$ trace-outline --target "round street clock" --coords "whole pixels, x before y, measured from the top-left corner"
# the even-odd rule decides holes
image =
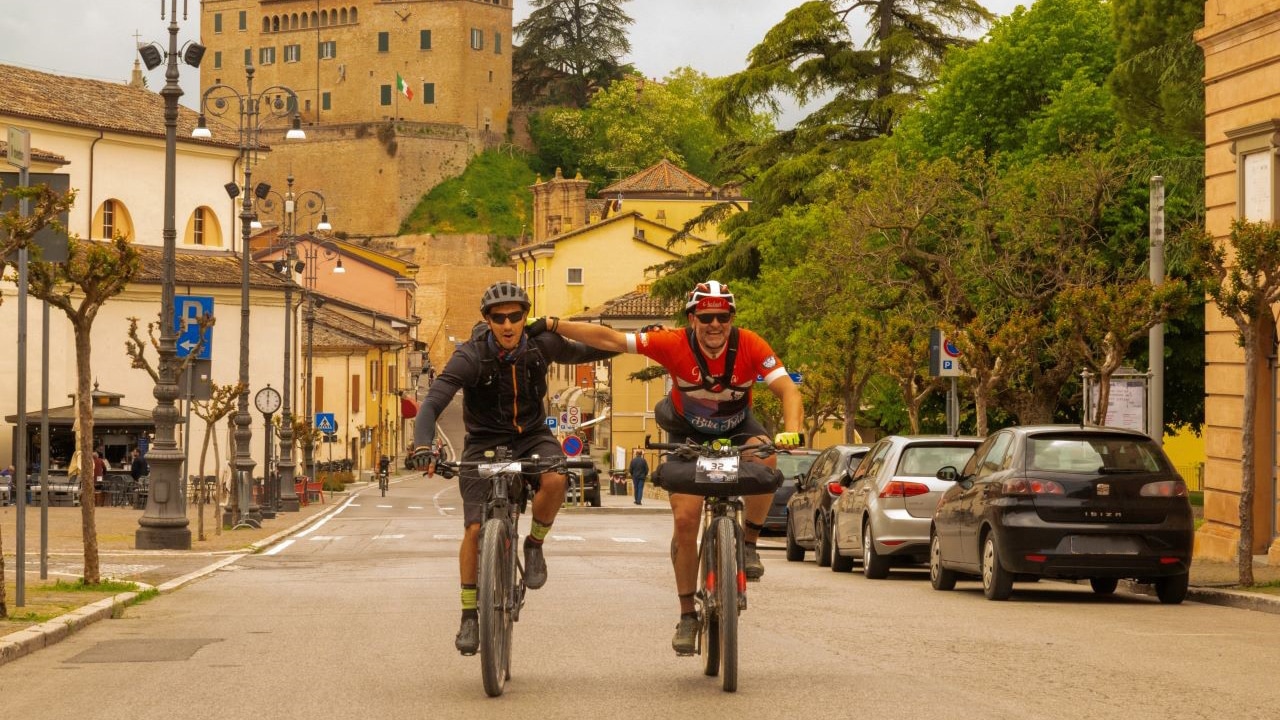
[[[281,397],[278,391],[271,387],[267,386],[258,391],[255,396],[255,405],[257,409],[265,415],[270,415],[276,412],[281,406]]]

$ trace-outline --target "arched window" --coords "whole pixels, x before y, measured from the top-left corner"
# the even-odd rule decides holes
[[[266,33],[270,31],[270,18],[264,17],[262,21],[262,32]]]
[[[352,7],[350,10],[350,23],[354,24],[358,22],[358,8]]]
[[[340,11],[340,24],[348,24],[347,14],[348,12],[347,8],[342,8]]]
[[[91,239],[108,240],[118,237],[132,240],[134,231],[131,218],[124,204],[117,199],[112,198],[104,201],[95,212],[92,223],[90,235]]]
[[[184,236],[184,243],[188,245],[220,247],[223,243],[222,232],[215,213],[212,209],[206,206],[202,206],[195,209],[188,220]]]
[[[324,27],[329,25],[329,15],[327,10],[320,10],[320,26]]]
[[[299,28],[299,17],[297,13],[293,13],[290,17],[289,25],[291,30],[295,30]]]
[[[280,16],[272,16],[272,32],[279,32],[281,28],[280,23]]]
[[[320,27],[318,14],[314,11],[310,13],[311,23],[311,27]]]
[[[301,29],[309,29],[310,16],[306,13],[301,14]]]

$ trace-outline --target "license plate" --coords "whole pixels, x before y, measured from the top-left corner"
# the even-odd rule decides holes
[[[727,483],[737,481],[739,469],[739,458],[735,456],[717,458],[701,457],[697,458],[695,481],[701,483]]]
[[[1136,555],[1140,553],[1139,544],[1135,538],[1128,537],[1076,535],[1070,537],[1069,550],[1072,554],[1103,555]]]

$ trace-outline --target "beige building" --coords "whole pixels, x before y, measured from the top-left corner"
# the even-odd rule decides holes
[[[1274,222],[1280,219],[1280,102],[1274,90],[1280,86],[1280,46],[1275,39],[1280,32],[1280,0],[1213,0],[1206,3],[1205,25],[1195,36],[1205,54],[1206,166],[1207,229],[1217,242],[1228,242],[1231,222],[1237,218]],[[1239,541],[1244,368],[1235,325],[1209,307],[1206,318],[1205,487],[1205,523],[1196,535],[1197,555],[1224,559],[1235,558]],[[1278,336],[1273,324],[1259,338],[1256,373],[1255,496],[1252,508],[1254,555],[1268,554],[1273,562],[1280,562],[1280,503],[1277,499],[1276,457],[1280,447],[1280,398],[1273,369],[1267,362]]]
[[[280,188],[289,172],[318,179],[331,211],[341,212],[352,235],[396,235],[402,221],[424,193],[443,180],[461,173],[472,156],[506,136],[511,108],[512,0],[350,0],[328,4],[311,0],[204,0],[201,4],[201,41],[208,49],[200,69],[204,92],[221,83],[244,94],[247,68],[254,68],[254,95],[276,85],[294,90],[309,142],[301,144],[273,143],[275,152],[254,173]],[[209,118],[215,139],[234,136],[235,117],[220,124]]]

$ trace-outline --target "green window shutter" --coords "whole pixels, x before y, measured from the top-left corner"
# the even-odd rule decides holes
[[[244,52],[244,65],[248,66],[252,65],[252,48],[246,48]]]
[[[216,69],[222,69],[222,55],[221,51],[215,51],[214,56],[214,62],[213,67]]]
[[[323,110],[327,111],[331,109],[331,96],[330,92],[323,92],[321,98],[321,106]]]
[[[247,29],[247,11],[240,11],[238,16],[239,26],[239,30],[243,31]]]
[[[380,85],[381,105],[388,106],[392,104],[392,86],[388,84],[386,85]]]
[[[423,104],[435,104],[435,88],[434,83],[424,83],[422,89]]]
[[[420,30],[420,49],[425,50],[431,50],[431,30],[427,29]]]
[[[385,53],[389,51],[389,32],[379,32],[377,38],[377,48],[379,53]]]
[[[222,33],[222,15],[219,13],[215,13],[213,17],[214,33]]]

